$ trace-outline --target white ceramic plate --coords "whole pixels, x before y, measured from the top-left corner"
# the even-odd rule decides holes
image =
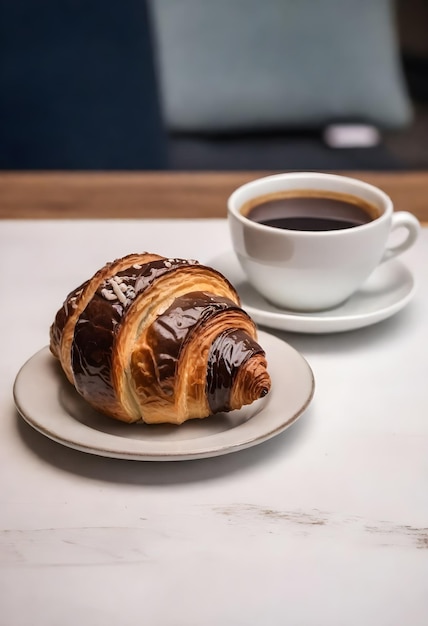
[[[303,314],[281,309],[265,300],[248,282],[233,252],[228,251],[206,263],[219,270],[234,284],[242,300],[242,306],[258,324],[281,330],[304,333],[332,333],[352,330],[371,325],[392,316],[408,304],[415,292],[415,281],[413,275],[400,261],[392,260],[379,266],[368,279],[361,289],[342,305],[324,312]]]
[[[259,342],[265,349],[272,381],[272,389],[266,397],[243,409],[199,420],[191,420],[179,426],[165,425],[124,424],[102,415],[91,409],[68,382],[47,347],[38,352],[25,363],[16,377],[14,388],[15,404],[22,417],[37,430],[49,438],[71,448],[96,455],[126,459],[160,461],[183,460],[212,457],[229,453],[256,445],[280,433],[294,422],[308,406],[314,393],[314,380],[311,368],[303,357],[288,344],[273,336],[259,331]]]

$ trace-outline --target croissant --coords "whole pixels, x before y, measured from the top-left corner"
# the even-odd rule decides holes
[[[225,277],[215,270],[192,260],[165,257],[155,254],[143,253],[129,255],[107,264],[92,277],[69,294],[50,328],[50,351],[59,361],[68,379],[88,403],[97,410],[123,422],[167,423],[180,424],[187,420],[238,409],[266,395],[271,385],[265,353],[258,343],[255,323],[241,307],[238,293]]]

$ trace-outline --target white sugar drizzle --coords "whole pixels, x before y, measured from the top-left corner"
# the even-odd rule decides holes
[[[80,297],[83,291],[82,287],[81,289],[78,290],[69,298],[67,303],[69,307],[73,308],[71,309],[76,309],[78,304],[78,300]]]
[[[116,295],[111,291],[110,292],[107,288],[103,288],[101,291],[101,295],[107,300],[112,301],[117,299]]]
[[[113,290],[113,291],[120,302],[124,305],[126,305],[128,301],[127,297],[126,297],[121,288],[121,284],[122,280],[121,279],[119,283],[117,280],[118,277],[114,277],[110,279],[109,278],[109,282]],[[125,291],[126,289],[126,284],[125,286]]]
[[[115,276],[108,279],[107,284],[101,291],[101,295],[108,301],[113,301],[118,300],[125,306],[133,299],[135,298],[135,289],[131,286],[126,283],[123,277]]]
[[[135,297],[135,289],[126,282],[126,277],[116,275],[107,280],[105,286],[101,290],[101,294],[106,300],[111,301],[119,300],[124,306],[128,305]],[[164,259],[164,267],[169,270],[174,265],[199,264],[199,262],[193,259],[189,260],[173,258]],[[137,270],[142,269],[143,264],[136,263],[132,267]]]

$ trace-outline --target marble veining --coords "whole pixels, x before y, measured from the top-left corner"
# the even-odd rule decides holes
[[[380,546],[390,546],[403,545],[419,549],[428,549],[428,527],[419,527],[408,524],[403,524],[382,520],[368,520],[361,516],[341,516],[316,509],[312,509],[308,511],[298,510],[280,510],[253,504],[238,504],[222,507],[218,507],[214,510],[226,517],[229,523],[234,523],[238,520],[252,520],[255,524],[263,520],[291,530],[296,529],[300,531],[305,530],[307,534],[314,531],[314,527],[325,527],[326,531],[333,530],[336,537],[340,537],[341,532],[347,535],[352,532],[357,536],[367,535],[374,539],[376,544]]]

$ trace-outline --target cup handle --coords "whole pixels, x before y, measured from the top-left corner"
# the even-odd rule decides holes
[[[381,260],[383,262],[390,260],[408,249],[414,244],[418,237],[421,229],[421,226],[418,220],[412,213],[404,211],[399,211],[392,214],[391,233],[399,228],[403,228],[407,230],[407,237],[400,243],[394,246],[387,247]]]

